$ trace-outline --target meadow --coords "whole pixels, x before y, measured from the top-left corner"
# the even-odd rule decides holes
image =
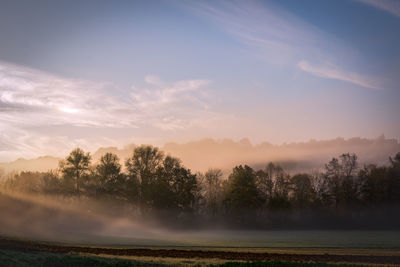
[[[329,263],[312,263],[275,261],[263,262],[262,261],[250,262],[231,261],[211,260],[201,261],[197,259],[188,260],[186,259],[167,259],[159,260],[146,258],[126,259],[103,257],[79,255],[60,255],[52,253],[41,252],[43,253],[9,250],[0,250],[0,266],[41,266],[45,267],[56,266],[60,267],[75,266],[79,267],[81,266],[90,267],[94,266],[109,267],[115,266],[118,267],[126,267],[141,266],[145,267],[168,266],[184,266],[235,267],[259,267],[263,266],[268,267],[287,267],[291,266],[296,267],[310,267],[314,266],[327,267],[336,267],[340,266],[347,267],[357,267],[366,266],[368,265],[356,264],[349,264],[341,263],[337,264]]]
[[[189,234],[180,233],[176,236],[167,240],[123,238],[113,237],[86,237],[75,243],[71,241],[30,241],[25,239],[7,238],[0,238],[0,266],[350,266],[391,265],[396,266],[400,265],[400,249],[399,238],[400,232],[354,231],[229,231],[216,233],[203,233]]]

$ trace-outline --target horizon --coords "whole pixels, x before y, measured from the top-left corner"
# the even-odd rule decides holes
[[[150,144],[129,144],[119,147],[113,146],[101,147],[88,151],[92,166],[98,165],[100,158],[107,153],[111,153],[119,158],[120,164],[125,167],[126,160],[132,156],[135,148],[148,145],[159,148],[163,153],[179,159],[183,165],[195,172],[204,172],[211,169],[220,169],[227,173],[236,166],[245,164],[255,168],[263,168],[271,162],[277,164],[290,173],[295,172],[311,173],[324,167],[325,163],[332,158],[336,158],[343,154],[349,153],[357,156],[361,166],[372,164],[390,165],[389,158],[393,158],[400,150],[400,142],[395,139],[389,139],[382,135],[376,138],[371,139],[356,137],[345,139],[340,137],[326,140],[311,140],[307,142],[285,143],[278,145],[265,142],[254,144],[247,138],[238,140],[205,138],[188,142],[168,142],[161,146],[154,146]],[[59,163],[67,158],[68,153],[60,153],[56,155],[42,155],[32,158],[18,158],[12,161],[0,162],[0,170],[4,174],[25,171],[36,171],[40,172],[59,169]]]
[[[329,139],[310,139],[305,141],[291,142],[276,143],[272,143],[266,140],[256,143],[252,142],[249,138],[244,137],[244,138],[235,139],[227,138],[216,138],[206,137],[198,139],[188,141],[184,142],[172,141],[167,141],[164,143],[157,145],[149,143],[133,143],[123,144],[119,146],[101,146],[92,150],[86,151],[93,155],[99,151],[99,150],[104,149],[114,148],[118,150],[123,150],[128,148],[134,146],[148,145],[161,148],[161,149],[168,145],[187,145],[195,143],[199,143],[205,141],[211,141],[217,144],[221,144],[225,142],[231,142],[235,144],[249,144],[252,148],[266,144],[274,147],[278,147],[295,145],[308,144],[328,142],[340,140],[341,141],[349,141],[358,140],[377,141],[381,140],[388,141],[395,141],[400,144],[400,139],[392,138],[388,138],[383,134],[374,138],[367,138],[355,136],[354,137],[346,138],[339,136],[335,138]],[[30,160],[47,157],[61,158],[57,156],[49,154],[44,154],[35,157],[27,158],[23,157],[15,158],[10,161],[0,161],[0,163],[8,163],[19,160]],[[78,146],[73,148],[82,148]]]

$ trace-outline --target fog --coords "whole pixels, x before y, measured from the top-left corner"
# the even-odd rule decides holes
[[[239,164],[247,164],[256,168],[262,168],[269,162],[276,162],[292,173],[307,171],[320,168],[334,156],[349,152],[357,154],[361,164],[371,163],[382,164],[387,163],[388,157],[396,154],[400,149],[400,143],[394,139],[387,139],[383,136],[376,139],[353,138],[349,139],[340,138],[320,141],[312,140],[302,143],[291,143],[278,145],[274,145],[266,142],[260,144],[254,145],[247,139],[243,139],[237,142],[227,139],[222,140],[206,139],[185,144],[169,143],[164,146],[164,150],[182,159],[186,166],[194,170],[204,171],[211,167],[214,168],[230,169]]]
[[[387,164],[389,156],[394,156],[400,149],[400,143],[395,139],[386,139],[383,135],[375,139],[367,139],[358,137],[347,139],[340,138],[329,140],[320,140],[322,141],[310,140],[309,142],[274,145],[266,142],[254,145],[247,139],[236,141],[229,139],[218,140],[212,139],[204,139],[181,144],[175,143],[167,143],[160,149],[181,159],[185,166],[195,172],[199,171],[203,172],[210,168],[219,168],[229,172],[235,166],[239,164],[247,164],[255,168],[261,168],[270,162],[275,162],[280,164],[287,171],[291,173],[300,172],[306,172],[323,167],[326,162],[338,155],[349,152],[357,154],[360,164],[367,164],[371,163],[380,164]],[[57,168],[60,158],[48,156],[44,156],[36,159],[19,159],[15,161],[7,163],[0,163],[0,168],[6,172],[19,171],[45,171]],[[92,152],[93,161],[97,162],[101,156],[108,152],[116,154],[121,160],[122,165],[126,158],[130,157],[135,146],[133,143],[122,148],[112,147],[102,147],[97,150]]]
[[[146,221],[145,223],[134,216],[134,211],[117,209],[116,206],[105,206],[106,202],[97,202],[86,200],[80,200],[69,198],[61,198],[45,196],[35,196],[23,194],[9,193],[1,192],[0,197],[0,235],[5,236],[23,238],[30,238],[43,240],[73,242],[95,243],[100,240],[105,243],[109,243],[113,240],[122,240],[127,238],[138,239],[144,239],[159,238],[164,236],[162,228],[157,226],[155,222]]]
[[[85,245],[110,245],[119,247],[128,246],[138,246],[199,247],[204,246],[211,247],[307,247],[311,245],[321,247],[366,247],[395,248],[399,246],[400,232],[396,231],[363,231],[301,230],[270,230],[228,229],[214,225],[214,228],[182,229],[172,229],[165,226],[163,220],[140,218],[132,209],[115,209],[115,206],[105,206],[106,201],[95,202],[91,201],[43,196],[33,196],[18,194],[11,194],[2,192],[0,196],[0,235],[6,237]]]

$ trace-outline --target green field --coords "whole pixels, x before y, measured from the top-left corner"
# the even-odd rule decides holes
[[[225,230],[221,231],[200,231],[161,231],[144,236],[138,237],[128,231],[123,234],[117,235],[104,235],[100,233],[96,235],[80,234],[72,233],[68,238],[64,234],[62,239],[53,240],[51,237],[46,240],[51,241],[87,245],[101,245],[121,247],[131,246],[140,247],[170,247],[189,248],[194,247],[247,249],[245,248],[258,249],[308,249],[317,250],[321,248],[326,249],[348,249],[352,250],[361,249],[389,250],[395,252],[400,250],[400,231],[229,231]]]
[[[144,245],[148,242],[152,242],[148,245],[154,246],[156,244],[166,244],[172,246],[177,246],[181,245],[186,246],[224,247],[253,248],[371,248],[400,249],[400,231],[197,231],[195,232],[179,232],[168,234],[164,240],[141,240],[140,242]],[[124,240],[129,244],[129,239]]]
[[[324,263],[312,263],[290,262],[279,261],[259,262],[247,262],[231,261],[215,260],[211,259],[207,260],[193,259],[177,259],[165,258],[161,259],[153,258],[139,257],[135,259],[124,259],[112,257],[104,257],[81,255],[61,255],[52,253],[40,252],[32,252],[4,249],[0,249],[0,266],[13,266],[17,267],[26,266],[36,266],[51,267],[55,266],[59,267],[76,266],[88,267],[95,266],[102,266],[106,267],[111,266],[125,267],[132,266],[142,266],[146,267],[163,266],[207,266],[212,267],[216,266],[237,267],[259,267],[263,266],[270,267],[284,267],[288,266],[299,267],[309,267],[313,266],[328,267],[335,267],[340,266],[349,267],[374,266],[372,265],[352,264],[338,263],[334,264]]]
[[[373,261],[366,260],[368,256],[387,257],[386,260],[375,262],[381,264],[400,262],[400,232],[380,231],[218,231],[182,232],[170,233],[158,238],[136,239],[131,237],[111,236],[81,236],[81,240],[60,240],[56,242],[52,240],[30,241],[25,239],[11,238],[0,238],[0,266],[339,266],[361,266],[372,265]],[[269,262],[249,261],[238,256],[234,260],[216,256],[196,257],[180,256],[175,254],[157,255],[157,250],[164,251],[189,251],[247,253],[265,253],[285,255],[300,255],[293,260],[286,257],[272,257]],[[53,247],[67,247],[111,249],[119,251],[126,249],[135,249],[156,250],[155,254],[149,255],[118,254],[104,252],[76,251],[64,252],[39,248],[41,245]],[[331,261],[323,257],[327,255],[335,255],[335,259]],[[348,255],[359,256],[359,260],[349,259]],[[316,255],[318,260],[310,260],[309,255]],[[12,246],[3,245],[10,240]],[[20,244],[13,248],[13,244]],[[26,244],[30,245],[24,248]]]

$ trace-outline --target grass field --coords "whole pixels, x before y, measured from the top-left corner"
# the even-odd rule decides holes
[[[299,267],[309,267],[313,266],[328,267],[336,267],[340,266],[349,267],[373,266],[371,265],[339,263],[323,263],[272,261],[246,261],[227,261],[211,259],[206,260],[196,259],[172,258],[163,258],[161,259],[145,257],[138,257],[134,259],[124,259],[112,257],[104,257],[83,255],[59,254],[44,252],[38,252],[4,249],[0,249],[0,266],[13,266],[17,267],[24,266],[38,266],[51,267],[55,266],[60,267],[75,266],[79,267],[104,266],[104,267],[113,266],[123,267],[134,266],[152,267],[157,266],[204,266],[215,267],[219,266],[228,267],[259,267],[263,266],[268,267],[284,267],[288,266]]]
[[[48,242],[42,242],[8,238],[0,238],[0,266],[339,266],[368,266],[372,265],[387,266],[400,266],[400,251],[395,248],[309,248],[291,247],[282,248],[216,247],[150,247],[126,246],[103,246],[67,244]]]
[[[48,238],[38,235],[32,235],[30,239],[46,241],[98,246],[100,244],[107,246],[122,247],[165,247],[192,248],[205,247],[209,248],[256,249],[296,249],[301,250],[308,248],[313,250],[324,249],[349,249],[354,250],[364,249],[387,250],[398,251],[400,248],[400,231],[317,231],[313,230],[307,231],[284,230],[274,231],[246,231],[210,230],[204,231],[200,230],[196,231],[161,231],[155,234],[141,237],[135,232],[132,233],[128,230],[122,233],[101,233],[93,234],[70,232],[62,232],[60,229],[60,235],[55,238],[50,237]],[[2,233],[0,228],[0,235],[6,236],[8,233]]]

